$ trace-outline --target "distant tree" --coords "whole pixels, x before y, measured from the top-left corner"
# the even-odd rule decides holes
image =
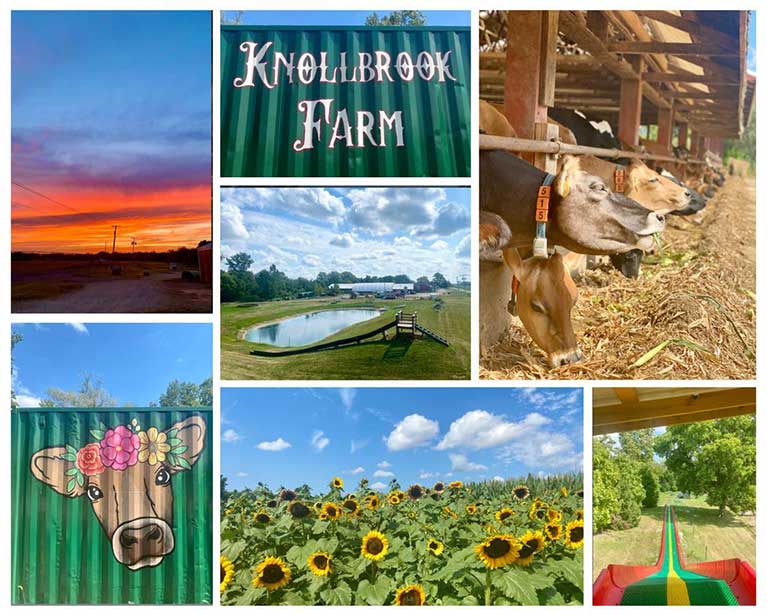
[[[159,397],[159,407],[208,407],[212,406],[212,379],[208,378],[199,384],[174,380],[169,384],[165,392]]]
[[[221,23],[224,25],[239,25],[241,21],[245,11],[221,11]]]
[[[220,476],[220,501],[225,502],[232,493],[228,489],[228,481],[227,477],[222,474]]]
[[[14,362],[13,351],[18,343],[22,341],[23,337],[20,333],[13,331],[11,337],[11,382],[13,382]],[[15,408],[18,406],[15,391],[12,385],[11,390],[11,408]]]
[[[732,158],[747,160],[751,163],[753,169],[756,159],[756,112],[754,111],[753,115],[745,129],[740,139],[729,139],[725,141],[724,154],[724,162]]]
[[[630,458],[643,462],[652,463],[654,453],[653,449],[654,429],[641,429],[641,430],[622,432],[619,436],[619,441],[622,452]]]
[[[437,272],[432,276],[431,284],[439,288],[448,288],[451,284],[441,273]]]
[[[645,494],[642,504],[642,508],[652,508],[657,507],[659,498],[659,484],[657,475],[652,465],[646,463],[641,465],[640,474],[641,479]]]
[[[425,276],[420,276],[416,281],[414,285],[414,290],[417,292],[427,292],[431,291],[431,285],[429,279]]]
[[[57,388],[49,388],[46,393],[47,398],[42,400],[40,406],[50,408],[58,407],[69,408],[112,407],[117,407],[117,400],[109,394],[103,386],[101,379],[90,374],[84,374],[82,383],[77,391],[67,391]]]
[[[366,18],[365,25],[370,26],[422,26],[426,24],[426,20],[424,14],[420,11],[406,11],[393,11],[387,15],[379,16],[375,11]]]
[[[254,262],[251,256],[244,252],[240,252],[230,257],[226,258],[226,262],[229,272],[232,273],[244,272],[248,271]]]

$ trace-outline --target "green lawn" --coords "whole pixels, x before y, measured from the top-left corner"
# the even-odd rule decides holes
[[[434,309],[434,301],[428,298],[408,298],[396,300],[326,298],[258,303],[223,303],[221,307],[221,379],[308,379],[468,379],[470,375],[470,294],[459,290],[452,290],[442,296],[444,303],[441,310]],[[287,357],[259,357],[248,354],[253,349],[273,349],[268,345],[250,343],[241,339],[243,330],[255,325],[313,311],[351,307],[372,307],[387,309],[381,316],[349,327],[322,341],[353,336],[373,330],[392,320],[399,309],[408,312],[417,311],[419,324],[448,339],[450,348],[427,338],[414,339],[403,335],[392,341],[393,330],[388,331],[389,341],[378,337],[355,346]]]
[[[638,526],[624,531],[608,531],[594,536],[593,549],[593,579],[609,564],[647,565],[656,563],[659,549],[663,518],[663,505],[671,502],[675,507],[682,551],[687,562],[699,562],[731,558],[741,558],[756,568],[755,526],[757,521],[754,515],[737,516],[728,511],[720,519],[717,509],[706,504],[703,498],[682,499],[671,493],[662,493],[658,507],[644,509]]]

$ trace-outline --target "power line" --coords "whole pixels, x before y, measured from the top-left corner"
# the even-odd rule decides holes
[[[45,195],[40,192],[33,189],[15,180],[11,180],[12,184],[39,196],[53,203],[70,210],[76,213],[81,213],[76,209],[72,208],[72,207]]]

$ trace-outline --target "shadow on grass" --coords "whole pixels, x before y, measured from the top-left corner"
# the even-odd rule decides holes
[[[414,340],[413,336],[398,335],[390,342],[389,346],[384,354],[383,359],[385,361],[398,361],[404,358],[411,346]]]
[[[738,517],[728,510],[725,512],[724,516],[720,517],[718,509],[709,509],[687,506],[680,499],[680,503],[673,503],[674,510],[678,521],[699,526],[706,525],[728,528],[735,527],[742,527],[743,523]],[[642,514],[660,522],[664,521],[664,509],[662,506],[653,508],[643,508]]]

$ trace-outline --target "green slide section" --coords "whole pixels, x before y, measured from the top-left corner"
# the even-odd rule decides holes
[[[620,605],[738,605],[737,601],[726,582],[687,571],[682,565],[674,515],[671,506],[666,506],[664,522],[664,536],[659,571],[626,587]]]

